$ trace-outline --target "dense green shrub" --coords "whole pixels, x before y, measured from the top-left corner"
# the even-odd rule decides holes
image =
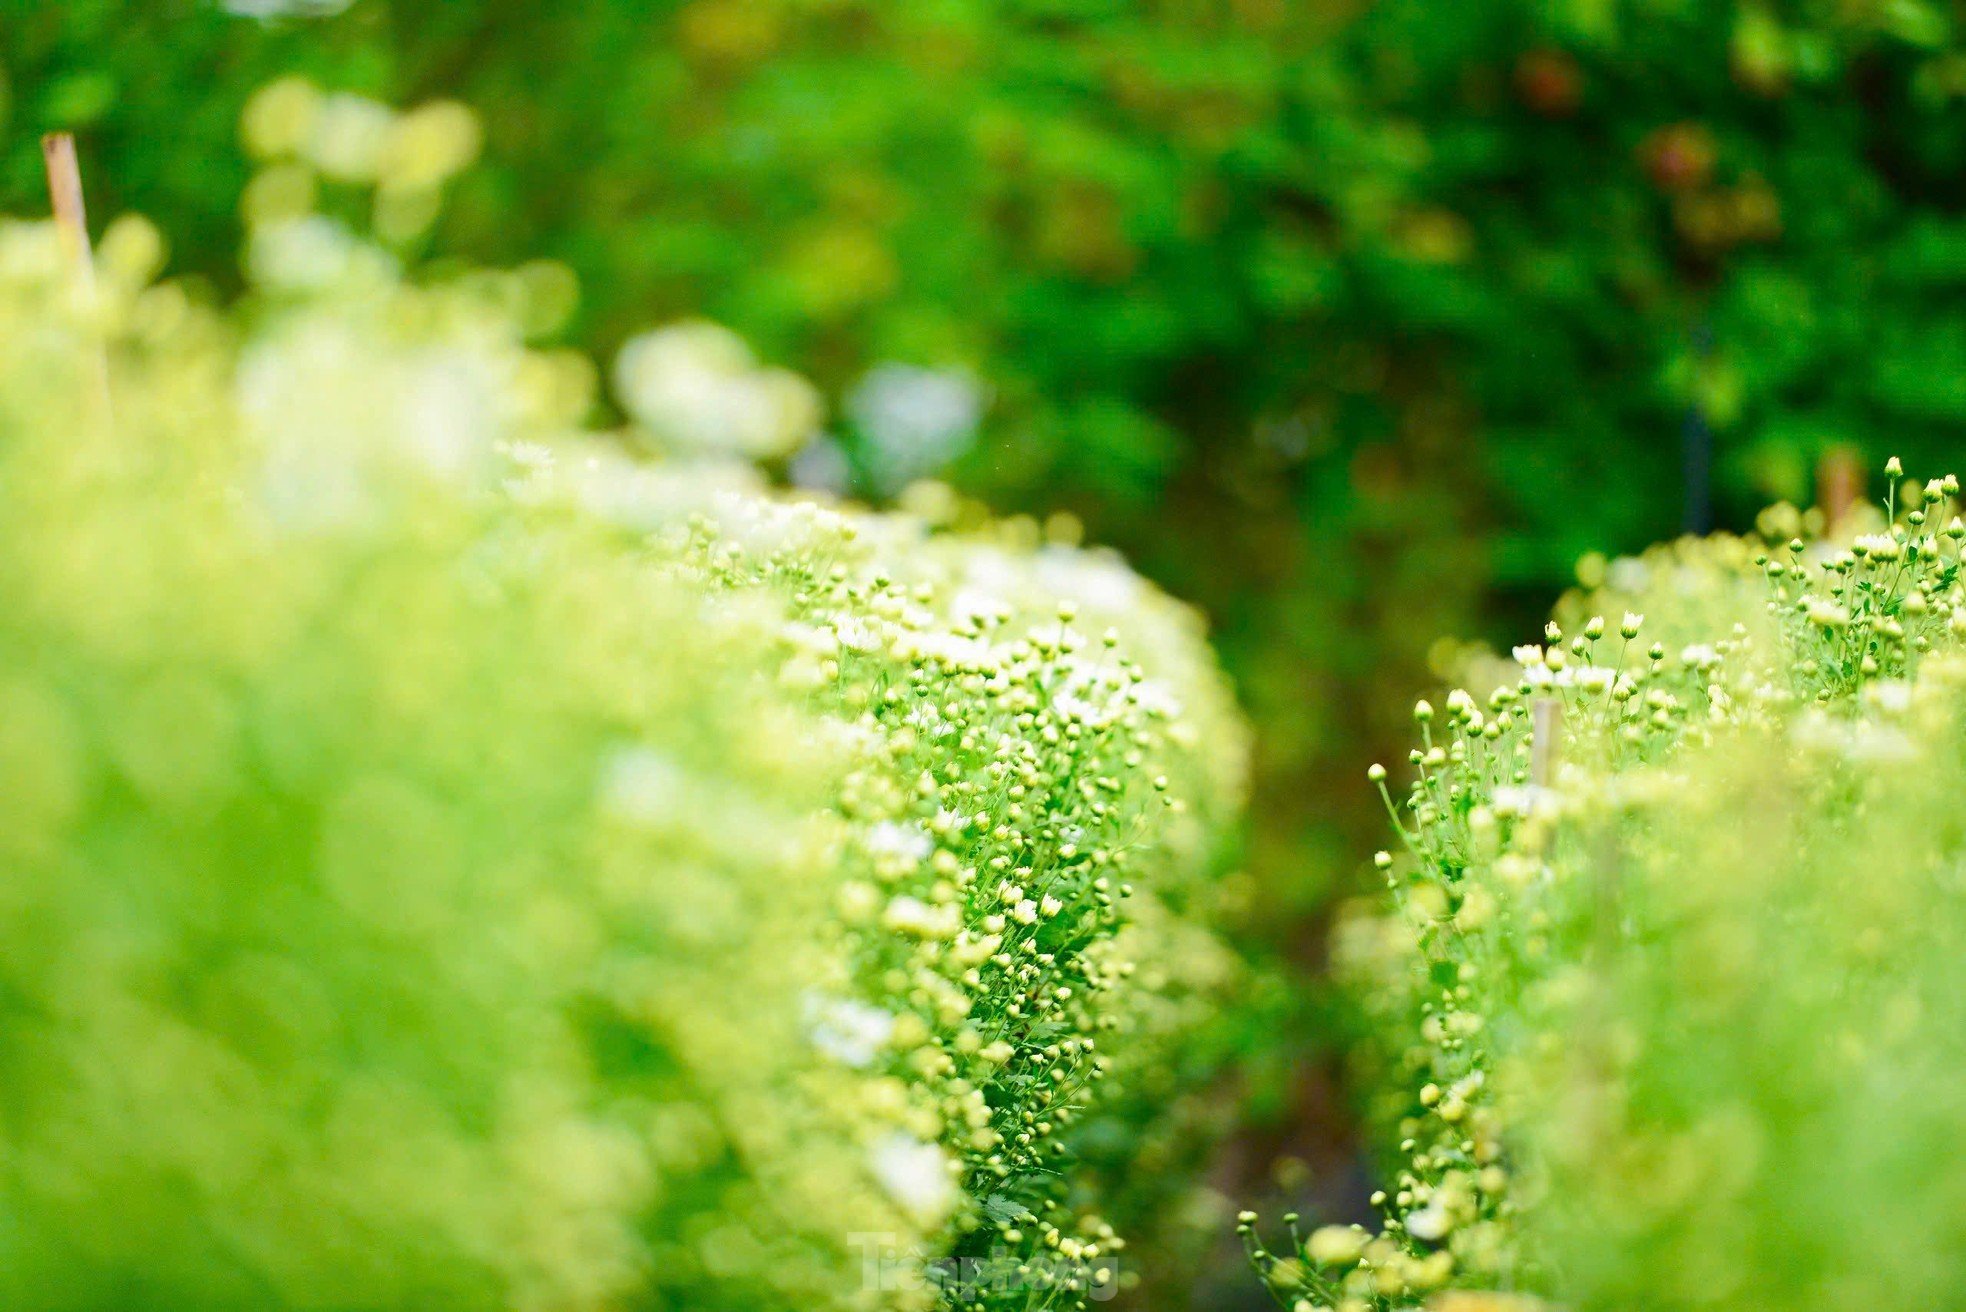
[[[1571,600],[1575,628],[1516,651],[1517,671],[1483,704],[1457,691],[1440,713],[1421,702],[1413,786],[1393,814],[1404,852],[1379,854],[1392,905],[1348,921],[1340,952],[1378,1034],[1363,1062],[1391,1163],[1382,1233],[1323,1226],[1274,1257],[1251,1240],[1274,1291],[1297,1306],[1412,1307],[1441,1286],[1539,1296],[1578,1308],[1839,1308],[1875,1275],[1876,1253],[1891,1252],[1893,1296],[1916,1308],[1947,1306],[1966,1259],[1952,1216],[1963,1178],[1936,1144],[1958,1117],[1960,922],[1952,895],[1962,843],[1948,798],[1959,786],[1961,637],[1966,631],[1956,480],[1904,485],[1906,507],[1846,542],[1690,543],[1611,565],[1625,591]],[[1603,602],[1689,607],[1712,640],[1673,646],[1639,637],[1651,618],[1604,619]]]
[[[18,1307],[918,1307],[935,1299],[921,1266],[951,1255],[1009,1263],[963,1303],[1070,1305],[1116,1274],[1114,1225],[1151,1222],[1073,1166],[1075,1138],[1161,1132],[1166,1111],[1125,1091],[1236,997],[1242,969],[1212,935],[1211,873],[1243,790],[1241,729],[1193,618],[1119,565],[960,508],[897,519],[773,500],[752,477],[714,464],[630,460],[625,440],[583,430],[593,368],[524,342],[566,290],[550,266],[411,279],[387,250],[304,205],[277,175],[249,201],[248,298],[223,314],[154,273],[161,242],[141,220],[110,227],[93,296],[69,273],[47,224],[0,227],[0,577],[0,853],[4,853],[0,1281]],[[440,106],[346,138],[350,200],[373,179],[376,227],[430,200],[471,143],[470,120]]]
[[[1966,1266],[1955,1210],[1966,1178],[1943,1144],[1964,1115],[1956,1075],[1962,1056],[1957,796],[1961,769],[1960,668],[1950,656],[1909,685],[1879,682],[1860,717],[1808,716],[1787,732],[1757,730],[1695,754],[1667,781],[1644,780],[1579,825],[1576,839],[1597,849],[1590,871],[1608,872],[1635,925],[1664,927],[1656,944],[1612,954],[1586,978],[1541,986],[1524,1004],[1542,1049],[1525,1063],[1511,1116],[1535,1172],[1526,1181],[1525,1245],[1578,1307],[1840,1309],[1876,1278],[1875,1254],[1889,1254],[1891,1296],[1908,1308],[1950,1307]],[[1584,917],[1572,912],[1566,932],[1583,934]]]

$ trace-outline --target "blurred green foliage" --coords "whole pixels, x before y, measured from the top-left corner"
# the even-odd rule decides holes
[[[1069,508],[1176,593],[1205,602],[1260,732],[1251,864],[1265,890],[1260,933],[1294,945],[1376,825],[1356,771],[1404,733],[1397,695],[1427,677],[1435,634],[1516,629],[1541,611],[1584,549],[1631,550],[1694,520],[1740,521],[1771,498],[1805,498],[1820,454],[1883,432],[1909,457],[1932,453],[1966,414],[1966,182],[1962,6],[1942,0],[1150,0],[660,0],[358,0],[333,12],[243,18],[214,3],[0,2],[0,61],[9,91],[0,203],[17,210],[40,203],[33,132],[73,126],[101,206],[155,213],[178,235],[177,267],[232,282],[237,113],[255,87],[288,72],[402,103],[455,95],[484,117],[488,162],[461,182],[430,247],[474,261],[555,256],[581,275],[580,339],[606,353],[638,328],[685,313],[715,317],[822,386],[865,486],[872,449],[844,401],[870,369],[891,361],[970,372],[989,395],[981,438],[951,469],[961,486],[1007,508]]]

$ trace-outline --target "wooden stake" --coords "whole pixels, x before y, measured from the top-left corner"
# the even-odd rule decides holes
[[[1824,452],[1817,466],[1817,502],[1823,513],[1825,535],[1833,535],[1862,496],[1865,479],[1864,471],[1855,452],[1844,446]]]
[[[88,233],[84,197],[74,136],[68,133],[48,133],[41,138],[53,214],[65,255],[73,266],[75,276],[89,305],[95,305],[96,285],[91,245]],[[106,424],[112,416],[107,351],[99,338],[94,353],[98,380],[96,392],[102,418]]]
[[[88,284],[93,285],[92,253],[86,222],[86,212],[74,137],[68,133],[48,133],[41,139],[53,212],[60,233],[64,251]]]

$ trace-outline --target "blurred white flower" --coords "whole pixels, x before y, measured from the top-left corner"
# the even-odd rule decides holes
[[[927,858],[934,846],[932,838],[918,826],[883,821],[871,827],[863,840],[868,851],[873,855],[899,858],[912,861],[919,861]]]
[[[259,19],[263,21],[284,18],[323,18],[335,16],[349,8],[354,0],[221,0],[221,8],[236,16]]]
[[[979,426],[986,397],[976,380],[963,370],[940,370],[886,362],[869,371],[846,398],[846,411],[863,439],[869,470],[883,487],[891,491],[941,468],[972,445]]]
[[[905,895],[893,898],[883,913],[882,922],[886,928],[924,939],[941,939],[954,937],[960,926],[959,911],[953,905],[932,906],[915,897]]]
[[[843,495],[849,491],[852,483],[852,468],[844,451],[837,441],[822,435],[806,445],[792,457],[788,470],[791,480],[796,486],[818,492]]]
[[[531,503],[542,501],[551,495],[553,478],[556,467],[556,456],[552,449],[536,442],[521,440],[496,442],[494,450],[506,463],[502,485],[508,495],[520,502]]]
[[[1045,588],[1059,596],[1098,610],[1124,613],[1134,611],[1143,604],[1147,591],[1142,579],[1117,556],[1110,553],[1052,545],[1041,549],[1037,557],[1038,575]]]
[[[1406,1229],[1413,1237],[1426,1242],[1437,1242],[1445,1238],[1453,1228],[1452,1220],[1444,1209],[1436,1204],[1414,1211],[1408,1215],[1405,1222]]]
[[[508,421],[507,398],[496,363],[467,347],[431,346],[393,354],[372,350],[352,323],[328,316],[299,319],[250,348],[240,360],[235,387],[240,412],[258,434],[262,452],[259,491],[264,505],[282,525],[301,530],[353,525],[374,519],[389,502],[388,488],[405,473],[433,479],[464,490],[488,486],[495,462],[493,446]]]
[[[822,407],[816,390],[806,380],[788,370],[760,366],[747,344],[730,330],[706,321],[691,321],[641,334],[625,344],[616,360],[615,379],[618,398],[634,420],[664,444],[685,453],[766,459],[788,455],[812,437],[820,423]]]
[[[1888,714],[1902,714],[1909,710],[1912,704],[1912,685],[1905,679],[1882,679],[1863,688],[1862,695],[1866,705]]]
[[[670,824],[687,811],[689,778],[674,759],[654,749],[640,745],[621,748],[606,763],[599,790],[601,806],[608,814],[627,822],[653,827]]]
[[[442,477],[468,484],[483,471],[493,451],[487,435],[501,431],[501,403],[507,399],[490,362],[471,353],[438,348],[415,352],[401,363],[403,388],[398,423],[403,445],[422,467]]]
[[[1636,557],[1625,556],[1612,561],[1606,574],[1606,584],[1613,591],[1632,594],[1645,592],[1652,582],[1652,570],[1648,563]]]
[[[944,1220],[956,1201],[956,1189],[950,1175],[948,1156],[941,1147],[896,1132],[881,1139],[870,1152],[870,1164],[875,1176],[893,1199],[924,1225],[935,1225]]]
[[[397,116],[390,107],[365,97],[344,93],[329,94],[321,103],[313,125],[313,136],[307,152],[314,164],[329,178],[350,182],[373,181]]]
[[[884,1010],[852,999],[830,999],[810,995],[806,1000],[808,1032],[815,1047],[832,1058],[856,1069],[871,1065],[891,1036],[895,1025],[895,1016]]]
[[[249,277],[260,286],[281,291],[323,291],[339,286],[380,286],[395,278],[396,267],[386,254],[360,241],[337,221],[315,214],[258,228],[250,235],[246,260]]]

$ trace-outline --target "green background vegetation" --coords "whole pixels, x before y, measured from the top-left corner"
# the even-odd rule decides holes
[[[581,276],[574,340],[605,355],[638,328],[690,313],[715,318],[820,385],[832,407],[882,361],[969,369],[991,395],[980,438],[945,473],[1003,510],[1069,510],[1173,592],[1204,605],[1259,733],[1244,938],[1315,967],[1321,909],[1375,843],[1380,817],[1357,780],[1365,762],[1403,746],[1405,695],[1430,678],[1440,634],[1520,637],[1588,550],[1624,550],[1708,522],[1741,525],[1768,500],[1809,498],[1819,458],[1846,445],[1932,467],[1966,412],[1966,7],[1929,0],[1495,0],[1363,2],[1039,0],[693,0],[688,4],[364,0],[318,18],[243,19],[209,3],[2,3],[0,210],[39,212],[37,132],[76,129],[96,209],[150,213],[173,237],[172,271],[237,284],[238,113],[252,91],[283,73],[405,104],[452,95],[481,115],[486,160],[458,184],[427,253],[475,262],[558,257]],[[1259,1115],[1316,1104],[1290,1072],[1319,1008],[1292,1003],[1249,1065]],[[841,418],[835,432],[877,496],[862,438]]]
[[[951,474],[1004,508],[1069,506],[1158,577],[1209,607],[1266,734],[1268,861],[1324,871],[1357,845],[1304,846],[1302,829],[1388,727],[1363,718],[1361,685],[1409,686],[1435,633],[1475,625],[1497,597],[1533,616],[1584,550],[1634,547],[1678,529],[1688,509],[1680,446],[1689,414],[1713,431],[1711,497],[1721,518],[1739,520],[1769,499],[1805,497],[1818,453],[1886,431],[1914,459],[1966,411],[1966,243],[1965,60],[1948,4],[1567,0],[1295,5],[1271,0],[873,4],[847,0],[697,0],[690,4],[356,3],[332,17],[245,20],[209,4],[12,3],[0,48],[11,96],[2,197],[14,211],[40,203],[35,132],[77,128],[100,206],[149,212],[175,235],[175,267],[233,281],[238,113],[249,92],[283,72],[405,103],[456,95],[484,118],[487,156],[449,206],[434,247],[478,261],[560,257],[582,276],[581,339],[605,352],[637,328],[687,312],[721,319],[837,396],[877,361],[970,367],[993,394],[982,438]]]

